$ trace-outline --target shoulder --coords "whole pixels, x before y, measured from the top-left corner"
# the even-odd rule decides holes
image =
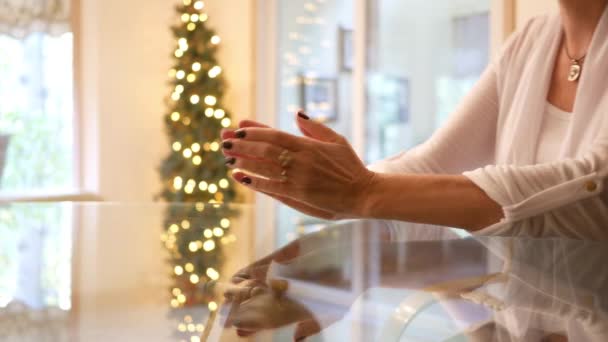
[[[500,94],[504,91],[505,84],[517,84],[519,79],[523,75],[527,65],[542,51],[543,54],[547,54],[556,35],[561,31],[560,19],[558,14],[548,14],[529,19],[521,28],[510,36],[500,50],[491,63],[496,74]]]
[[[556,27],[560,25],[559,15],[555,14],[547,14],[534,17],[526,21],[519,30],[513,33],[504,44],[495,60],[495,64],[499,67],[504,67],[514,62],[525,60],[537,49],[547,44],[553,37]]]

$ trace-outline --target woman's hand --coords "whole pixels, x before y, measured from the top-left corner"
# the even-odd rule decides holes
[[[330,212],[313,207],[293,199],[282,196],[265,193],[267,195],[292,208],[307,215],[328,220],[336,219],[335,215]],[[269,126],[250,120],[244,120],[239,123],[239,128],[241,129],[249,127],[270,128]],[[222,131],[222,140],[235,139],[235,131],[227,129]],[[230,156],[227,160],[227,162],[233,161]],[[238,156],[238,158],[249,158],[246,156]],[[233,154],[225,154],[232,156],[237,157]]]
[[[358,217],[367,188],[374,177],[374,173],[368,170],[349,144],[346,139],[322,124],[312,121],[304,113],[299,113],[296,120],[299,127],[306,137],[299,137],[266,127],[246,127],[227,135],[234,135],[223,141],[223,146],[229,167],[241,170],[232,174],[236,180],[256,191],[268,194],[292,206],[303,206],[314,216],[331,219],[347,217]]]

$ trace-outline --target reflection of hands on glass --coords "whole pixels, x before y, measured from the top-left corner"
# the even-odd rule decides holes
[[[294,340],[300,341],[321,331],[321,326],[312,313],[302,304],[286,296],[288,282],[284,280],[271,280],[269,284],[257,283],[247,300],[231,301],[233,305],[225,324],[226,327],[235,327],[239,336],[243,337],[250,336],[264,330],[276,329],[293,324],[297,324],[296,330],[294,334]],[[233,292],[249,292],[245,281],[229,290]],[[238,298],[231,294],[230,298]]]
[[[234,286],[229,287],[223,292],[227,303],[233,304],[233,311],[239,307],[241,303],[247,302],[251,298],[268,292],[268,287],[266,283],[269,268],[272,263],[286,264],[298,257],[300,253],[300,245],[299,241],[295,241],[267,256],[249,265],[235,273],[230,280]],[[249,336],[255,332],[237,328],[237,334],[242,337]],[[227,322],[230,325],[230,316]]]
[[[346,139],[329,128],[311,120],[302,113],[298,113],[297,122],[305,137],[300,137],[286,133],[252,121],[241,122],[239,131],[224,131],[222,136],[224,140],[223,151],[227,158],[227,166],[244,171],[235,172],[233,176],[236,180],[255,190],[266,194],[303,213],[325,219],[335,219],[359,216],[357,207],[362,203],[361,198],[365,193],[365,189],[372,180],[374,173],[368,170]]]
[[[231,281],[234,284],[240,284],[244,282],[250,283],[254,285],[258,283],[265,283],[270,265],[274,262],[281,264],[287,264],[300,256],[300,242],[297,240],[293,242],[265,257],[249,265],[237,272],[232,276]]]

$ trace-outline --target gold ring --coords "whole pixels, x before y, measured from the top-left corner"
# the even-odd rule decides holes
[[[287,169],[290,165],[293,160],[293,159],[288,150],[283,150],[278,159],[282,169],[280,180],[283,184],[284,183],[288,181],[288,174]]]
[[[289,166],[293,160],[293,159],[288,150],[283,150],[283,151],[278,158],[279,161],[282,167],[285,168]]]

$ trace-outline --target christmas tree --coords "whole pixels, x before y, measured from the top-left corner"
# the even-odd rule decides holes
[[[211,311],[216,311],[217,305],[207,283],[219,279],[222,262],[222,248],[235,240],[234,236],[229,233],[231,219],[237,213],[220,204],[234,200],[235,192],[221,149],[221,130],[231,126],[230,114],[223,106],[225,83],[216,55],[221,40],[207,24],[208,18],[203,1],[184,0],[176,8],[179,19],[172,29],[176,42],[174,54],[174,65],[169,74],[172,92],[167,102],[169,108],[165,120],[171,151],[160,168],[163,186],[161,197],[169,203],[185,203],[189,205],[170,205],[167,210],[161,239],[169,251],[174,285],[171,289],[171,306],[185,312],[196,306],[204,305]],[[179,326],[180,333],[193,333],[190,313]]]

